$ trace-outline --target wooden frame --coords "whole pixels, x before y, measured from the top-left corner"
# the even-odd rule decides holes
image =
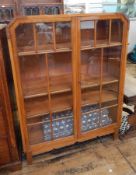
[[[92,14],[72,15],[46,16],[24,17],[16,19],[8,28],[8,39],[15,85],[17,102],[21,127],[23,141],[24,151],[26,153],[28,162],[32,163],[32,155],[36,155],[44,152],[64,146],[70,145],[74,143],[109,134],[114,134],[115,138],[118,134],[118,130],[120,125],[123,99],[124,79],[125,75],[126,55],[127,44],[128,26],[128,21],[122,14],[116,13],[118,14],[98,14],[100,15]],[[38,65],[42,61],[42,54],[45,58],[46,70],[47,76],[47,91],[49,103],[49,107],[50,121],[52,126],[54,109],[52,108],[53,94],[60,92],[59,93],[57,105],[61,104],[65,104],[65,102],[72,103],[73,117],[74,120],[73,125],[73,134],[67,137],[45,141],[41,140],[37,141],[41,136],[36,135],[34,136],[36,143],[34,144],[30,144],[31,137],[27,125],[27,115],[26,101],[24,101],[23,80],[24,72],[22,75],[21,61],[22,57],[26,60],[32,59],[32,57],[36,56],[36,60],[41,59],[34,65]],[[49,65],[48,60],[48,55],[52,54],[56,56],[52,57],[57,60],[57,53],[60,60],[63,52],[63,58],[61,64],[65,65],[64,60],[73,60],[70,64],[72,67],[72,80],[71,89],[60,89],[57,91],[52,91],[51,80],[49,73],[50,69],[56,71],[59,65],[55,65],[53,69]],[[99,107],[95,110],[100,113],[99,120],[99,127],[83,132],[81,129],[82,125],[81,112],[82,107],[88,103],[91,105],[96,103],[91,100],[97,101],[95,100],[99,98],[98,102]],[[99,77],[96,79],[91,79],[93,84],[84,84],[84,77],[82,81],[82,68],[85,72],[84,64],[86,66],[87,62],[81,63],[85,61],[88,55],[92,56],[93,53],[96,60],[100,61],[100,68],[96,72],[96,76],[99,71]],[[39,45],[38,34],[33,26],[40,23],[44,25],[54,24],[47,30],[51,30],[54,32],[49,36],[53,36],[49,46],[49,42],[44,45],[44,50],[42,45]],[[119,73],[115,75],[117,78],[109,77],[106,80],[103,74],[105,70],[104,65],[107,68],[113,54],[114,59],[113,66],[116,66]],[[101,125],[101,121],[102,113],[105,108],[109,111],[109,115],[112,115],[109,124]],[[24,46],[16,41],[20,38],[19,31],[19,26],[26,24],[25,31],[25,35]],[[89,40],[86,36],[87,30],[92,33],[94,33],[93,46],[92,42],[86,45],[81,44]],[[101,33],[105,33],[99,31],[101,25],[107,28],[108,27],[108,36],[106,32],[104,37],[108,37],[106,40],[102,41],[103,37],[98,35]],[[55,33],[61,30],[57,29],[57,23],[67,24],[61,26],[65,27],[65,32],[62,31],[60,37]],[[34,94],[34,96],[31,94],[31,98],[34,97],[39,98],[46,95],[45,91],[40,93]],[[87,21],[94,21],[94,26],[89,22],[89,31],[84,23],[81,27],[81,22],[85,23]],[[32,62],[29,63],[29,68],[27,68],[28,63],[25,64],[24,68],[30,72],[30,67],[34,67]],[[68,91],[72,92],[73,95],[69,102],[67,100]],[[34,33],[30,36],[26,31],[26,27],[30,28],[31,33]],[[119,26],[119,33],[115,33],[114,27]],[[40,132],[34,126],[33,131]],[[63,32],[67,37],[65,40],[63,36]],[[69,53],[73,53],[71,57],[68,57]],[[83,95],[91,92],[92,95]],[[82,101],[82,95],[86,102]],[[26,46],[31,39],[30,45]],[[64,71],[63,66],[61,66],[62,72]],[[66,93],[64,97],[60,94]],[[40,123],[44,120],[38,119]],[[43,36],[40,42],[44,41]],[[93,98],[93,91],[96,94]],[[109,91],[111,96],[107,96]],[[44,126],[40,124],[40,129]],[[117,93],[113,96],[112,92]],[[35,112],[32,108],[31,113]],[[83,32],[83,37],[81,36],[81,32]],[[94,75],[91,72],[89,76]],[[95,83],[98,78],[98,84]],[[63,107],[61,105],[62,111],[64,111]],[[46,32],[42,35],[42,36],[46,35]],[[71,36],[70,38],[69,32],[71,32]],[[93,66],[97,66],[96,62]],[[38,71],[42,71],[41,67]],[[61,82],[65,82],[64,78]],[[70,24],[70,30],[68,29],[69,25]],[[35,72],[31,71],[32,75]],[[26,76],[29,77],[29,72]],[[109,25],[106,24],[108,20]],[[112,71],[111,75],[115,73]],[[39,104],[43,104],[43,102],[38,103]],[[89,36],[93,35],[89,33]],[[29,38],[26,38],[28,34]],[[117,34],[118,38],[115,38]],[[35,118],[35,115],[31,116]],[[110,71],[111,68],[107,69]],[[82,29],[86,31],[81,31]],[[35,76],[39,73],[37,72]],[[111,72],[106,72],[107,74]],[[81,37],[83,41],[82,43]],[[114,103],[110,102],[114,101]]]

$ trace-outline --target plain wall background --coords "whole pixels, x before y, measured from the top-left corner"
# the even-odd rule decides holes
[[[128,41],[129,45],[128,48],[128,52],[132,51],[133,48],[136,43],[136,19],[134,18],[135,19],[130,19],[130,23],[129,36]]]

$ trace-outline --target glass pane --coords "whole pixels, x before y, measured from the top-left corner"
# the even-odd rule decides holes
[[[29,119],[27,120],[27,124],[29,136],[29,141],[31,145],[37,144],[43,142],[52,140],[51,139],[51,126],[50,117],[49,115],[46,115],[42,116],[38,118]]]
[[[98,128],[99,127],[100,105],[100,79],[101,71],[100,73],[101,67],[101,49],[96,49],[94,50],[86,50],[81,52],[81,95],[81,131],[84,132],[94,129]]]
[[[103,67],[103,81],[104,85],[106,83],[114,82],[118,82],[120,78],[120,65],[121,55],[122,47],[120,46],[116,47],[106,48],[104,50]]]
[[[83,51],[81,53],[81,87],[88,87],[92,86],[99,85],[100,81],[100,69],[101,65],[100,67],[101,57],[101,49],[97,49],[93,50],[89,50]]]
[[[53,139],[56,139],[66,137],[72,135],[73,135],[73,122],[74,118],[73,113],[73,103],[72,84],[72,53],[70,52],[60,52],[62,53],[58,53],[48,54],[49,75],[50,86],[51,96],[51,109],[53,114],[52,115],[53,121],[52,125],[53,129]]]
[[[38,97],[27,99],[25,99],[25,106],[26,116],[28,117],[32,117],[44,114],[49,113],[49,107],[48,96],[44,96],[42,97]]]
[[[93,48],[94,44],[94,29],[95,31],[94,26],[94,21],[83,21],[80,23],[81,35],[81,45],[82,47],[87,46],[92,46]]]
[[[73,101],[72,92],[62,92],[64,93],[53,94],[51,97],[51,102],[52,112],[62,111],[64,110],[71,109],[73,106]]]
[[[33,25],[31,24],[21,24],[23,25],[19,25],[16,29],[16,36],[17,50],[20,52],[30,51],[34,51],[34,36]]]
[[[102,109],[101,111],[100,126],[101,127],[103,127],[111,124],[116,122],[117,120],[117,109],[118,109],[116,105],[115,107],[107,108]]]
[[[119,86],[118,82],[116,83],[117,82],[113,83],[110,83],[106,85],[103,85],[102,90],[102,107],[114,105],[118,103],[118,94]]]
[[[56,23],[56,48],[59,49],[70,49],[71,47],[71,23],[69,22],[60,22]]]
[[[122,42],[123,27],[123,25],[122,21],[118,20],[112,20],[111,33],[111,43],[118,42]]]
[[[30,56],[20,57],[19,62],[20,67],[21,83],[22,81],[23,94],[25,98],[29,98],[29,97],[42,94],[46,94],[47,92],[47,80],[46,69],[45,64],[46,66],[45,60],[45,56],[43,55],[37,55],[35,56],[34,55]]]
[[[81,120],[81,131],[84,132],[95,129],[99,127],[99,121],[100,111],[96,109],[98,109],[98,106],[96,105],[90,105],[92,106],[88,106],[82,107]]]
[[[37,45],[38,50],[52,50],[54,48],[53,41],[53,24],[51,23],[37,23],[36,26],[37,37],[37,41],[38,47]]]
[[[108,44],[109,42],[109,21],[107,20],[100,20],[96,22],[96,34],[97,32],[96,40],[96,44],[99,45]]]
[[[64,52],[60,53],[48,54],[49,70],[50,84],[51,92],[57,92],[68,91],[72,89],[72,53],[70,52]]]
[[[98,87],[94,87],[83,89],[81,91],[81,102],[82,106],[95,105],[99,106],[100,102],[100,86],[96,86]]]
[[[89,106],[82,108],[82,112],[81,125],[81,131],[84,132],[85,132],[95,129],[102,127],[104,127],[111,124],[116,122],[117,116],[117,106],[108,108],[104,108],[100,110],[98,110],[97,106],[93,105],[95,106]]]
[[[30,144],[34,144],[44,142],[53,140],[66,137],[73,135],[74,131],[73,113],[72,110],[66,110],[68,111],[53,113],[52,118],[53,123],[51,120],[50,115],[46,115],[34,118],[31,118],[27,119],[27,123],[29,135]]]
[[[74,119],[72,110],[68,110],[66,111],[57,113],[53,113],[53,125],[52,123],[53,129],[53,138],[56,139],[63,137],[65,137],[70,136],[74,134],[73,117]]]

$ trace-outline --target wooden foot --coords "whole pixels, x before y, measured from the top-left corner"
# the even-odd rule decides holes
[[[31,152],[27,152],[26,155],[28,165],[31,165],[32,163],[32,152],[30,151]]]

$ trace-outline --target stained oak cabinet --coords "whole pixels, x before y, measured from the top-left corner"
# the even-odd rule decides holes
[[[28,162],[31,163],[32,159],[32,155],[36,155],[57,148],[104,135],[111,134],[117,136],[121,118],[123,92],[125,69],[128,26],[128,21],[122,14],[101,14],[97,15],[89,14],[87,15],[74,15],[44,16],[39,16],[16,19],[8,28],[10,52],[16,90],[16,94],[20,120],[24,148],[24,152],[26,153]]]
[[[12,110],[11,107],[9,95],[9,90],[7,84],[6,67],[6,63],[8,64],[9,62],[9,58],[7,40],[6,35],[5,28],[4,26],[0,26],[0,172],[2,168],[7,168],[11,170],[16,170],[21,168],[21,166],[18,153],[15,137],[13,122]],[[8,66],[9,68],[9,65],[7,65]]]

